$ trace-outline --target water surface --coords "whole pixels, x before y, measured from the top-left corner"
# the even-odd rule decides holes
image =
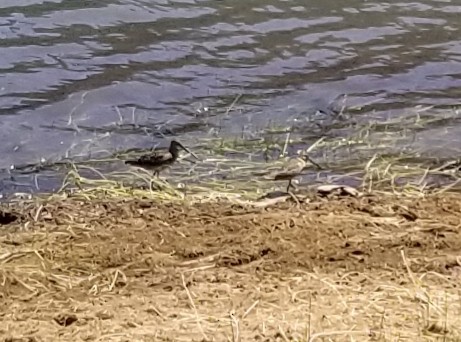
[[[461,148],[461,130],[456,109],[461,97],[461,6],[452,1],[387,2],[339,1],[245,1],[241,0],[203,1],[150,1],[2,0],[0,6],[0,166],[3,171],[1,185],[2,192],[19,191],[54,190],[58,183],[53,173],[21,174],[11,170],[12,165],[18,166],[133,147],[151,147],[175,135],[187,142],[212,134],[222,136],[257,131],[269,125],[302,125],[307,141],[316,139],[333,125],[342,106],[357,109],[347,115],[340,126],[400,119],[416,115],[415,108],[431,107],[432,116],[449,114],[450,119],[423,127],[412,143],[424,153],[450,156]],[[347,130],[336,129],[337,134],[347,134]],[[235,105],[227,111],[236,98]]]

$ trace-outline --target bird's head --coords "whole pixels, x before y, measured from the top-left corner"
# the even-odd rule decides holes
[[[199,159],[195,154],[180,143],[178,141],[174,140],[170,143],[169,151],[171,154],[176,156],[179,154],[179,150],[181,149],[191,154],[194,158]]]
[[[322,167],[311,159],[307,154],[303,154],[301,157],[301,159],[303,159],[306,163],[310,163],[316,167],[317,168],[321,170],[322,168]]]
[[[185,148],[182,144],[175,140],[172,140],[170,144],[169,151],[171,152],[176,151],[176,152],[180,150],[181,149],[185,149]]]

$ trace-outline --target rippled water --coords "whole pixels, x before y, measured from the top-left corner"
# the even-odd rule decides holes
[[[220,134],[240,132],[243,126],[253,128],[268,126],[269,122],[282,124],[294,118],[309,118],[319,111],[328,116],[339,109],[342,95],[347,94],[347,105],[361,108],[348,120],[365,121],[402,117],[414,112],[415,105],[432,106],[442,112],[460,103],[461,93],[461,5],[454,1],[385,2],[324,0],[320,1],[229,0],[197,1],[190,0],[172,1],[101,0],[97,1],[55,0],[1,0],[0,8],[0,168],[4,170],[2,189],[30,191],[35,188],[30,179],[10,178],[10,166],[129,147],[149,146],[162,140],[162,134],[176,134],[185,139],[202,136],[219,129]],[[461,148],[461,126],[455,121],[425,129],[419,136],[420,144],[430,151],[433,145]],[[51,189],[57,184],[45,177],[40,183],[43,190]],[[240,94],[237,105],[230,113],[225,111]]]

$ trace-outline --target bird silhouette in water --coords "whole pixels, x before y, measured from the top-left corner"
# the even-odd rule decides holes
[[[319,169],[322,169],[318,164],[313,161],[310,157],[306,155],[302,155],[302,156],[290,158],[282,167],[282,169],[274,174],[274,180],[288,180],[289,182],[286,190],[288,193],[291,187],[296,188],[292,183],[293,178],[300,175],[304,171],[302,170],[309,168],[312,164]]]
[[[173,140],[170,144],[168,150],[155,150],[148,154],[142,156],[136,159],[130,160],[126,160],[125,164],[134,166],[142,168],[149,171],[153,171],[153,175],[159,177],[160,172],[172,166],[179,157],[179,153],[181,149],[191,154],[194,158],[199,159],[194,153],[177,141]]]

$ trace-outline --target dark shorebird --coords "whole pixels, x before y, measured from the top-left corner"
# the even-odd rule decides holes
[[[316,166],[318,169],[322,169],[318,164],[311,160],[309,156],[303,154],[302,156],[290,158],[282,167],[280,171],[276,172],[274,176],[274,180],[288,180],[289,182],[287,188],[288,193],[291,187],[295,188],[292,183],[293,178],[300,175],[303,171],[303,170],[308,168],[312,165]]]
[[[177,141],[173,140],[171,142],[168,150],[155,150],[148,154],[142,156],[136,159],[130,160],[126,160],[125,163],[126,164],[142,168],[146,170],[153,171],[153,175],[158,177],[160,172],[172,166],[179,157],[179,153],[181,149],[191,154],[194,158],[199,159],[196,155]]]

